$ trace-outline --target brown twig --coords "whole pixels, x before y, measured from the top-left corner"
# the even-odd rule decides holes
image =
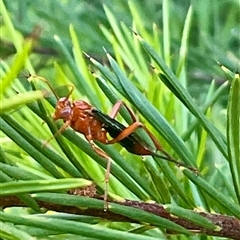
[[[205,234],[211,236],[216,236],[225,237],[233,239],[240,239],[240,220],[234,217],[230,216],[221,215],[202,212],[196,212],[200,215],[205,217],[210,220],[214,224],[220,227],[222,229],[219,231],[206,229],[195,224],[185,219],[181,218],[177,218],[173,216],[165,209],[161,205],[154,203],[147,203],[135,201],[127,200],[123,202],[109,201],[116,203],[126,206],[134,207],[155,214],[159,216],[167,219],[176,223],[189,230],[193,232]],[[45,209],[74,214],[81,215],[86,215],[100,217],[112,221],[116,221],[137,222],[124,216],[107,211],[96,209],[83,209],[73,206],[65,206],[58,204],[49,203],[41,201],[37,201],[40,207]],[[23,206],[27,206],[22,202],[15,196],[7,196],[3,197],[0,197],[0,207],[4,208],[8,207],[17,206],[25,207]]]

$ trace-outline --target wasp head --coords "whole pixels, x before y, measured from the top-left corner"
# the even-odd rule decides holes
[[[63,97],[58,100],[57,105],[55,109],[55,114],[54,112],[53,117],[54,121],[58,120],[59,119],[68,120],[72,112],[72,108],[71,103],[68,99],[69,98]]]

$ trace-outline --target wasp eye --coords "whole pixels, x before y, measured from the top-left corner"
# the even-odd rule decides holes
[[[61,109],[60,113],[60,117],[63,119],[68,118],[70,116],[72,109],[71,111],[71,107],[67,106],[69,107],[66,107],[62,109]]]

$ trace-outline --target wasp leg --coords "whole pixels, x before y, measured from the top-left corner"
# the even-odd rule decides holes
[[[133,112],[131,110],[124,102],[120,100],[121,101],[117,101],[113,107],[111,113],[108,115],[112,118],[115,118],[120,109],[120,108],[123,104],[125,108],[126,108],[130,115],[133,121],[133,123],[124,129],[116,138],[109,141],[111,143],[115,143],[120,141],[131,134],[132,133],[138,128],[141,127],[147,132],[149,136],[152,140],[157,149],[161,151],[162,149],[161,145],[160,144],[151,132],[147,129],[145,125],[140,122],[137,121],[135,116]]]
[[[162,147],[159,142],[154,135],[150,132],[145,125],[140,122],[137,121],[135,116],[133,112],[131,110],[124,102],[120,100],[121,101],[117,101],[112,110],[109,116],[113,118],[115,118],[120,109],[120,108],[123,104],[129,113],[133,121],[133,123],[127,127],[115,138],[109,141],[108,144],[111,144],[116,143],[127,137],[135,131],[139,127],[143,128],[151,139],[157,150],[163,153],[165,156],[158,155],[158,154],[154,152],[149,150],[152,156],[158,157],[172,162],[178,165],[178,166],[182,166],[188,168],[188,169],[197,173],[198,172],[196,168],[187,166],[183,163],[179,162],[171,157]]]
[[[111,113],[108,115],[112,118],[115,118],[120,109],[123,104],[125,108],[126,108],[130,115],[134,123],[135,122],[137,121],[135,116],[134,114],[123,101],[120,100],[116,102],[112,109]]]
[[[55,136],[57,136],[67,128],[70,126],[70,121],[66,121],[58,131],[47,140],[42,144],[42,147],[44,147],[53,139],[57,137]]]
[[[90,144],[91,146],[98,155],[106,159],[107,161],[107,166],[106,168],[104,182],[105,182],[104,197],[104,211],[107,211],[108,209],[108,186],[110,177],[111,159],[105,152],[100,149],[96,147],[93,141],[91,134],[85,136],[87,140]]]
[[[124,129],[117,137],[112,139],[108,141],[108,144],[113,144],[119,142],[130,135],[131,134],[138,128],[141,127],[143,127],[143,124],[139,122],[135,122],[133,123]]]
[[[109,141],[111,143],[115,143],[120,141],[124,138],[128,136],[135,131],[138,127],[142,127],[147,133],[153,142],[157,150],[161,151],[164,155],[170,159],[172,159],[172,157],[166,152],[163,149],[159,142],[154,135],[150,132],[145,125],[137,121],[135,116],[133,112],[131,110],[123,101],[119,100],[120,101],[117,101],[113,107],[111,112],[109,115],[110,117],[115,118],[120,109],[120,108],[123,104],[125,108],[126,108],[130,115],[133,121],[133,123],[118,135],[116,138]]]
[[[104,152],[98,148],[92,145],[92,146],[96,153],[107,160],[107,165],[105,173],[105,177],[104,182],[105,182],[104,197],[104,210],[107,211],[108,209],[108,188],[110,175],[111,163],[111,158]]]

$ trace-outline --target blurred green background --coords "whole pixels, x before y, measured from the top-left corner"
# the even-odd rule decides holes
[[[62,61],[62,57],[53,41],[53,35],[59,35],[64,43],[71,49],[71,41],[69,37],[69,24],[71,23],[74,27],[83,50],[89,54],[99,59],[104,58],[102,47],[103,45],[110,53],[112,47],[104,36],[99,25],[103,25],[110,30],[110,24],[107,19],[103,8],[103,4],[107,6],[112,12],[118,22],[123,22],[130,27],[132,26],[132,14],[127,1],[109,1],[105,0],[99,1],[84,1],[78,0],[70,1],[48,0],[24,1],[19,1],[5,1],[6,6],[10,14],[15,28],[26,36],[28,36],[36,25],[42,26],[42,33],[37,45],[33,51],[36,53],[34,65],[39,69],[50,67],[52,63],[56,58]],[[240,45],[239,40],[240,29],[239,24],[239,4],[238,0],[234,0],[190,1],[185,0],[181,1],[166,1],[169,6],[169,35],[171,43],[170,50],[170,56],[174,70],[174,61],[179,53],[180,44],[185,18],[189,5],[192,4],[194,11],[192,18],[192,24],[189,37],[189,52],[187,60],[188,74],[188,80],[192,83],[198,83],[202,85],[208,85],[210,81],[214,78],[220,83],[225,80],[225,75],[219,68],[216,63],[216,60],[227,66],[233,71],[239,68]],[[159,33],[159,38],[163,40],[163,25],[164,13],[162,9],[163,1],[135,1],[133,0],[128,2],[134,2],[135,9],[142,21],[143,28],[150,33],[154,23]],[[15,51],[8,33],[1,27],[1,56],[5,59],[9,58]]]

